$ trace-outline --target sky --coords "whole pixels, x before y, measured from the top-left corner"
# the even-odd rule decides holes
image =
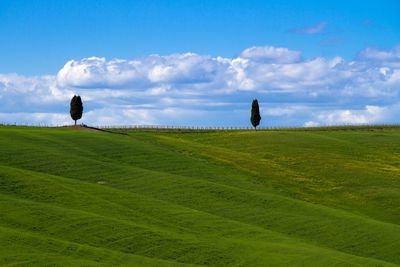
[[[146,1],[44,0],[38,1],[0,0],[0,123],[63,125],[72,123],[69,113],[69,101],[74,94],[80,94],[85,105],[81,123],[97,126],[128,125],[221,126],[250,127],[250,111],[252,99],[257,98],[260,104],[263,127],[400,123],[400,28],[400,1],[288,1],[160,0]]]

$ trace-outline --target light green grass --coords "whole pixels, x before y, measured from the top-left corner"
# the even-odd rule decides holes
[[[300,129],[265,131],[156,131],[114,130],[125,135],[102,132],[89,132],[58,128],[0,127],[0,266],[191,266],[195,265],[216,266],[400,266],[400,128],[394,127],[341,128],[304,130]]]

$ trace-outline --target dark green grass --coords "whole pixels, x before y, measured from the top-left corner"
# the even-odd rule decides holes
[[[55,128],[0,127],[0,266],[41,266],[46,265],[69,266],[184,266],[195,265],[218,266],[400,266],[400,127],[372,127],[317,129],[308,130],[298,129],[266,131],[174,131],[113,130],[123,134]]]

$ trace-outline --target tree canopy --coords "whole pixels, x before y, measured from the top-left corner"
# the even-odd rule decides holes
[[[256,129],[256,128],[260,123],[261,118],[259,108],[258,100],[256,99],[254,99],[252,103],[251,116],[250,120],[254,128]]]
[[[75,126],[77,121],[78,120],[82,118],[83,108],[83,106],[82,101],[80,96],[74,95],[71,100],[70,105],[70,113],[71,117],[75,122]]]

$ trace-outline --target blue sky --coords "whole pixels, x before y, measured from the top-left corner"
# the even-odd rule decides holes
[[[196,1],[60,1],[43,1],[0,0],[0,102],[0,122],[64,124],[68,122],[68,100],[74,93],[81,94],[85,103],[85,113],[82,122],[94,124],[151,124],[248,126],[248,110],[253,98],[259,98],[263,114],[262,126],[318,125],[352,123],[394,123],[399,109],[400,33],[399,1]],[[42,101],[34,100],[34,95],[42,96]]]

